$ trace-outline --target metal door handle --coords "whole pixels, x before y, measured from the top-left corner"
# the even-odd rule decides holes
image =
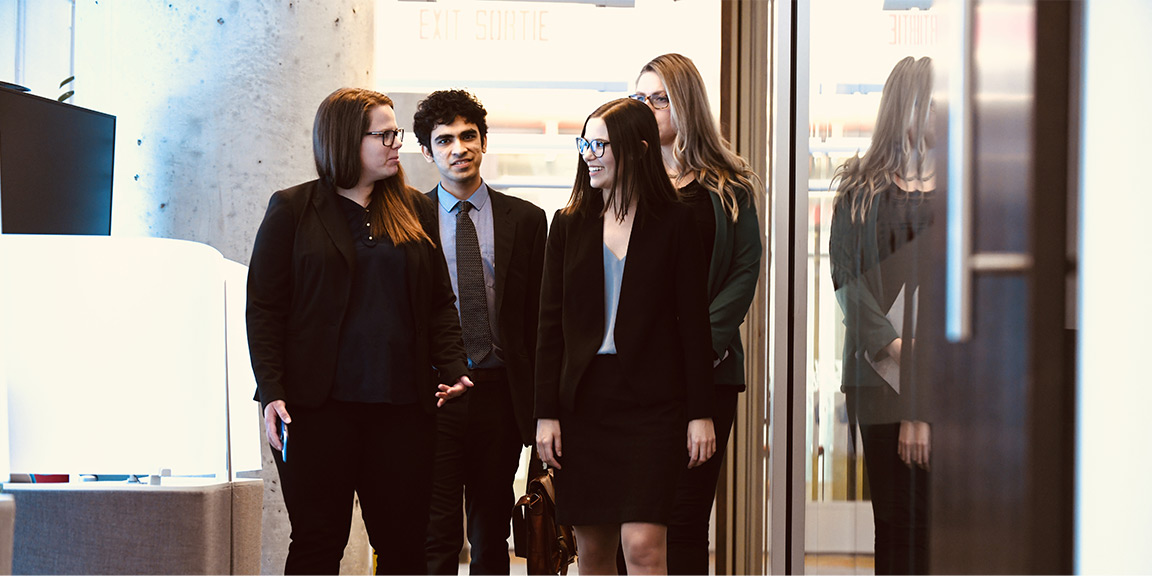
[[[973,312],[972,295],[974,275],[978,273],[1011,273],[1028,271],[1032,266],[1032,256],[1027,253],[1009,253],[995,252],[973,253],[972,223],[974,218],[974,180],[973,159],[974,137],[972,106],[972,77],[974,14],[973,2],[966,0],[955,0],[953,16],[958,24],[956,37],[957,49],[953,56],[948,77],[948,169],[946,275],[946,337],[953,342],[964,342],[971,338]]]

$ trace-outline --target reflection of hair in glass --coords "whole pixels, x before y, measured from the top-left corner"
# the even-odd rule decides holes
[[[393,101],[383,93],[357,88],[342,88],[335,91],[323,100],[316,113],[313,130],[313,145],[314,159],[319,177],[329,184],[342,189],[351,189],[358,185],[362,173],[361,149],[370,125],[370,112],[378,106],[393,107]],[[396,175],[375,183],[368,208],[372,236],[379,236],[386,233],[396,245],[422,240],[432,242],[431,238],[425,233],[416,214],[417,192],[408,186],[402,168],[398,167]]]
[[[906,57],[896,64],[884,85],[870,146],[862,157],[858,154],[846,161],[837,171],[833,179],[833,187],[837,189],[836,202],[850,202],[852,221],[860,221],[871,206],[876,196],[894,184],[897,177],[907,182],[918,183],[934,178],[935,166],[931,152],[933,72],[931,59]]]
[[[413,130],[421,146],[431,149],[430,136],[436,126],[452,124],[458,117],[463,118],[466,123],[474,124],[479,130],[482,143],[486,141],[488,128],[486,122],[487,111],[473,95],[463,90],[443,90],[432,93],[419,102],[413,118]]]
[[[589,115],[581,135],[585,134],[588,119],[599,118],[605,122],[611,144],[612,156],[615,162],[614,182],[617,193],[602,207],[601,214],[605,214],[611,207],[617,220],[623,220],[633,204],[642,212],[668,202],[676,202],[677,194],[664,169],[659,146],[659,129],[654,116],[646,104],[629,98],[620,98],[602,105]],[[567,206],[561,211],[566,214],[586,213],[603,193],[592,187],[586,161],[581,154],[572,193]]]
[[[735,222],[742,202],[730,185],[743,190],[749,200],[747,206],[753,206],[755,197],[760,195],[762,186],[759,179],[745,160],[733,152],[730,145],[720,132],[719,127],[711,111],[703,78],[691,59],[679,54],[671,53],[656,57],[643,67],[640,74],[651,71],[661,79],[671,103],[672,121],[677,130],[673,148],[679,174],[695,171],[699,182],[707,189],[719,195],[723,206]]]

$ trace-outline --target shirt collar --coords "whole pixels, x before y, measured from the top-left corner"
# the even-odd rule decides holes
[[[487,203],[490,196],[486,183],[482,181],[478,189],[469,197],[465,199],[470,202],[475,210],[483,210]],[[437,184],[437,195],[441,208],[447,213],[453,213],[459,200],[454,196],[443,188],[442,184]]]

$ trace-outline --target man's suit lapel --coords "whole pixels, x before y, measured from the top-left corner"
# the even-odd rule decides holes
[[[495,309],[496,317],[500,319],[506,278],[512,255],[516,233],[516,222],[512,216],[511,204],[500,194],[489,188],[489,199],[491,204],[494,230],[495,258]]]
[[[350,270],[355,268],[355,251],[354,242],[346,221],[337,204],[336,192],[332,187],[321,183],[315,190],[312,196],[311,201],[319,216],[320,221],[331,239],[344,257]]]
[[[435,217],[433,221],[437,226],[437,231],[439,228],[440,208],[438,194],[438,186],[426,193],[426,196],[430,198],[433,202],[435,210],[433,212]],[[439,238],[437,235],[437,244],[439,244]]]

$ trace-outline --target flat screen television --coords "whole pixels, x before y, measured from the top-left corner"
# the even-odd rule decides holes
[[[8,234],[54,234],[111,235],[111,222],[115,126],[114,116],[41,97],[11,88],[8,84],[0,86],[0,232]]]

